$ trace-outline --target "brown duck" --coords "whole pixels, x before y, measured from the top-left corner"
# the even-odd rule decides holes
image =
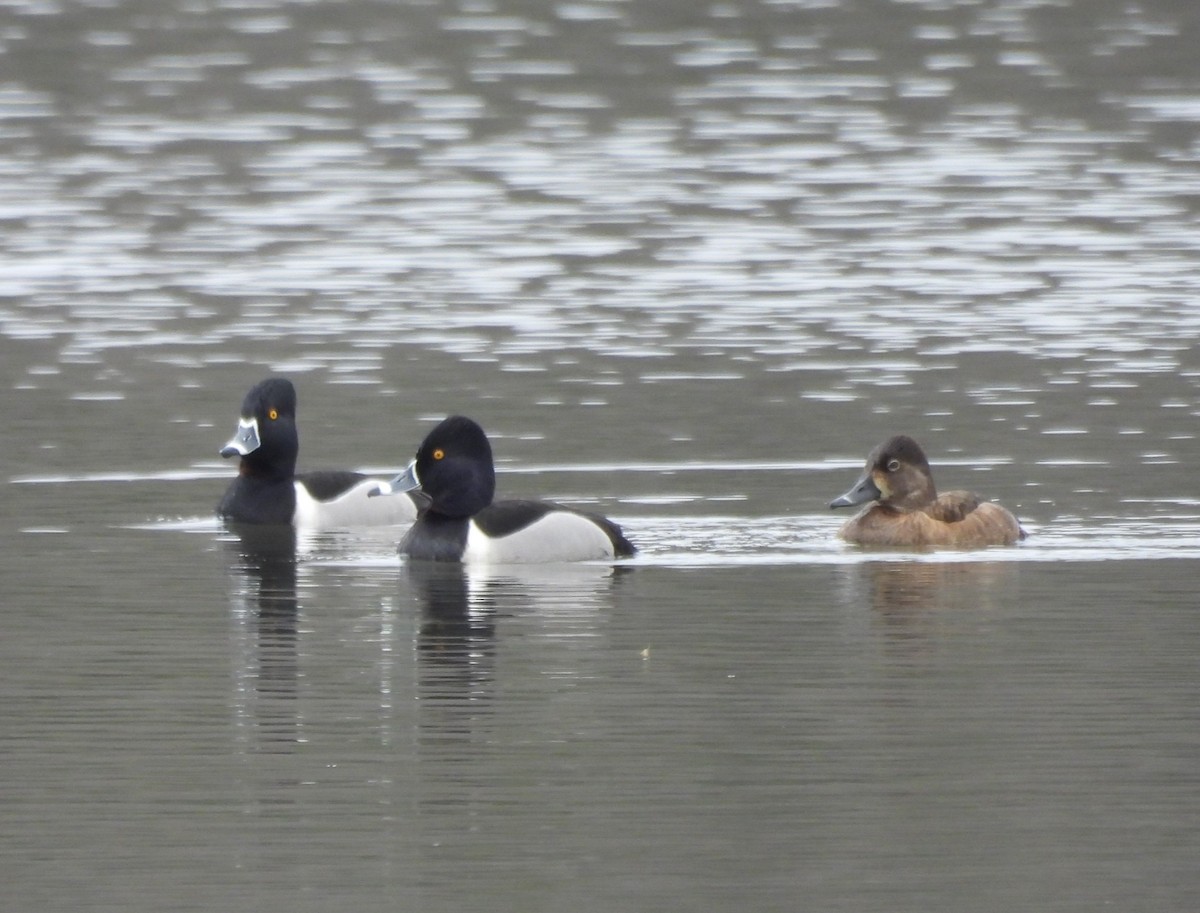
[[[953,491],[938,495],[926,456],[918,444],[908,436],[898,434],[876,447],[867,458],[864,472],[851,489],[830,503],[830,509],[872,502],[841,528],[838,534],[842,539],[855,544],[900,547],[934,547],[967,548],[1012,544],[1026,537],[1015,516],[1006,509],[971,492]]]

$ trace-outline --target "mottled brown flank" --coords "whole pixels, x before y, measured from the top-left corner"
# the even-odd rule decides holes
[[[1017,520],[1009,511],[995,503],[984,501],[977,494],[961,491],[943,493],[933,502],[914,510],[902,511],[881,503],[872,504],[845,524],[838,533],[841,538],[854,544],[901,547],[943,547],[966,548],[1013,544],[1025,536]]]

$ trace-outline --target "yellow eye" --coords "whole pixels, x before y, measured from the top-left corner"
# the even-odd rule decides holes
[[[268,418],[271,420],[276,420],[279,414],[277,410],[273,408],[268,411]]]
[[[445,454],[443,450],[439,448],[440,449],[435,449],[432,453],[432,458],[435,460],[441,460],[444,458]]]

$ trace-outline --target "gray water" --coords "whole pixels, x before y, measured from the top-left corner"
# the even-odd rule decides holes
[[[15,910],[843,910],[847,911],[1190,910],[1200,887],[1200,625],[1194,579],[1200,552],[1200,492],[1195,473],[1200,328],[1200,21],[1190,0],[982,0],[286,2],[16,0],[0,9],[0,410],[3,423],[0,680],[0,906]],[[551,497],[611,514],[643,551],[629,564],[469,572],[399,565],[395,530],[241,539],[210,516],[233,468],[218,458],[246,388],[269,372],[289,375],[300,389],[301,465],[395,471],[435,420],[454,411],[476,416],[492,434],[504,495]],[[864,553],[838,543],[827,501],[848,487],[872,445],[901,430],[924,443],[943,488],[971,487],[1012,507],[1032,534],[1020,547],[955,554]]]

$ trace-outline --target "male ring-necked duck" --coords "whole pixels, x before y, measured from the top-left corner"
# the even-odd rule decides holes
[[[1014,515],[996,503],[984,501],[977,493],[954,491],[938,495],[925,454],[911,437],[900,435],[891,438],[874,449],[867,459],[864,472],[851,489],[830,503],[830,508],[872,503],[843,526],[837,535],[854,544],[902,547],[937,547],[968,548],[1013,544],[1026,536]]]
[[[295,474],[299,445],[296,424],[296,392],[290,380],[271,377],[251,387],[243,402],[236,435],[219,451],[224,458],[240,456],[239,472],[217,506],[217,516],[229,521],[258,524],[288,524],[308,529],[411,524],[417,516],[417,500],[409,496],[392,499],[369,499],[368,494],[384,482],[356,472],[337,470]]]
[[[491,446],[482,428],[468,417],[452,416],[439,423],[425,438],[406,472],[393,479],[380,494],[408,491],[418,487],[431,501],[401,541],[399,553],[417,559],[507,564],[516,563],[582,561],[629,557],[637,551],[615,523],[600,515],[549,502],[529,500],[494,500],[495,473]]]

